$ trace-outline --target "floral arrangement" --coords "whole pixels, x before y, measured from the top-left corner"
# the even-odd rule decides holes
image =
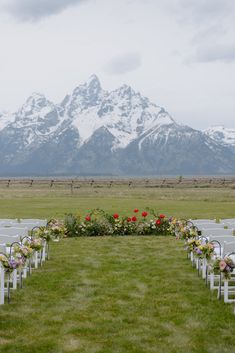
[[[228,256],[223,259],[219,258],[216,259],[212,265],[212,269],[215,274],[217,274],[221,272],[224,276],[225,279],[230,279],[231,277],[231,272],[232,274],[234,267],[235,269],[235,264],[231,258],[231,257]]]
[[[194,238],[192,239],[188,239],[187,243],[186,244],[186,250],[189,252],[194,252],[195,248],[198,248],[201,244],[201,240]]]
[[[9,274],[13,272],[13,270],[20,268],[23,266],[24,266],[25,260],[22,256],[10,257],[6,255],[2,254],[0,254],[0,261],[2,265],[6,272],[6,273],[10,273]]]
[[[178,236],[183,239],[187,240],[188,239],[197,237],[198,235],[196,228],[188,225],[185,225],[183,224],[179,231],[179,232]]]
[[[63,222],[59,220],[55,219],[51,219],[48,223],[47,226],[47,230],[49,230],[50,236],[56,238],[64,237],[66,234],[66,228]]]
[[[198,246],[194,248],[194,252],[195,256],[199,257],[200,258],[207,258],[205,259],[210,260],[214,254],[214,245],[210,243],[204,243],[206,244],[201,244]]]
[[[51,240],[52,233],[50,229],[44,226],[42,226],[34,230],[33,234],[35,238],[38,238],[43,239],[48,242],[49,241]]]
[[[38,238],[34,238],[30,239],[30,240],[26,242],[26,245],[31,248],[31,249],[35,251],[39,251],[43,248],[43,244],[42,239]]]
[[[33,248],[29,245],[23,244],[25,245],[15,245],[14,248],[14,255],[17,257],[21,256],[21,257],[25,259],[29,259],[32,256],[33,252]]]
[[[170,224],[171,219],[166,217],[164,214],[157,214],[152,210],[148,208],[142,212],[135,208],[132,215],[129,215],[122,217],[117,213],[110,214],[100,209],[91,210],[83,219],[80,214],[76,216],[72,214],[66,215],[65,222],[66,235],[70,237],[79,236],[92,236],[115,235],[171,235]]]

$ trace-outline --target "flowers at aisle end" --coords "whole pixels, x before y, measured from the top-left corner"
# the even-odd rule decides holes
[[[57,240],[61,237],[65,237],[67,232],[67,230],[63,222],[57,219],[51,219],[47,226],[47,227],[50,231],[52,238],[56,239]]]
[[[226,258],[218,258],[214,260],[211,267],[212,271],[216,274],[222,273],[225,279],[227,280],[231,279],[231,275],[235,266],[235,264],[232,258],[228,256],[224,257]]]

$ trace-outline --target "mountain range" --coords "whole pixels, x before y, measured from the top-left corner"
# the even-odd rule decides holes
[[[129,85],[124,85],[113,91],[109,92],[102,89],[99,79],[96,75],[92,75],[87,82],[76,87],[70,95],[66,95],[61,103],[55,104],[39,93],[32,94],[18,111],[12,114],[8,113],[0,113],[0,155],[1,163],[0,176],[63,176],[78,175],[82,176],[91,175],[102,176],[107,175],[128,176],[181,175],[223,175],[235,173],[235,130],[215,127],[202,131],[177,123],[166,110],[135,91]]]

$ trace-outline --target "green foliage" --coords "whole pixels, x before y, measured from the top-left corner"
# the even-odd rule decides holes
[[[171,235],[170,224],[171,219],[167,218],[164,214],[157,215],[154,210],[148,209],[148,212],[144,211],[137,216],[127,217],[129,216],[120,217],[118,213],[112,214],[108,213],[101,209],[92,209],[85,218],[81,218],[81,216],[72,214],[66,215],[65,220],[66,235],[69,237],[84,236],[98,236],[117,235],[121,236],[132,235]],[[139,210],[135,209],[135,214],[139,213]],[[153,216],[155,218],[150,218],[149,216]]]

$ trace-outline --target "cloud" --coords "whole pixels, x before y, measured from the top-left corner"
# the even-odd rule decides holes
[[[204,23],[208,24],[208,23],[216,21],[220,18],[225,19],[225,16],[231,14],[231,12],[235,11],[235,2],[232,0],[178,0],[177,5],[178,10],[181,15],[180,17],[188,22],[195,23]]]
[[[140,53],[138,52],[128,52],[130,53],[125,53],[116,57],[112,59],[105,65],[104,70],[106,72],[110,74],[118,75],[128,73],[128,72],[133,71],[137,69],[141,66],[142,62]]]
[[[17,19],[21,21],[27,21],[34,22],[39,20],[45,17],[60,13],[67,8],[73,6],[77,5],[85,0],[5,0],[5,3],[2,5],[3,9],[9,13]]]
[[[212,45],[202,46],[198,47],[196,52],[195,54],[194,61],[199,62],[212,62],[216,61],[225,62],[234,62],[235,60],[235,44],[231,45],[221,44],[210,44]]]

